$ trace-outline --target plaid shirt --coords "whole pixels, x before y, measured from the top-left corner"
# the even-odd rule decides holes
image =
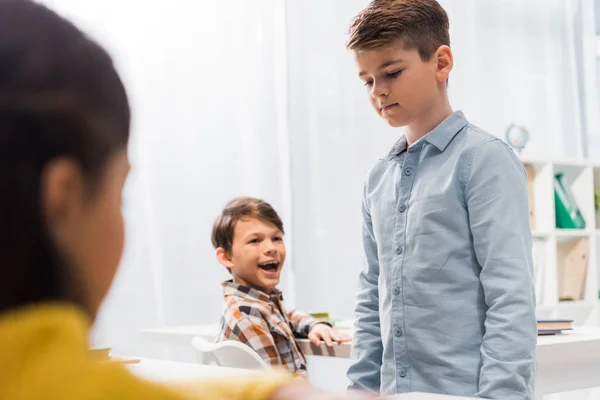
[[[282,292],[276,289],[269,295],[252,288],[236,284],[230,280],[222,284],[225,301],[225,307],[221,322],[221,331],[216,341],[231,340],[236,340],[248,345],[254,350],[269,364],[276,367],[282,367],[299,376],[306,376],[306,360],[297,343],[294,334],[307,336],[311,328],[321,321],[311,317],[304,313],[297,311],[286,313],[283,307],[283,301]]]

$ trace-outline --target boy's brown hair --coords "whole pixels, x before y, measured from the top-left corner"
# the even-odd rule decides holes
[[[223,248],[229,254],[231,254],[235,227],[237,222],[245,218],[256,218],[273,225],[284,233],[283,224],[280,217],[270,204],[260,199],[249,197],[239,197],[230,201],[225,207],[213,224],[212,237],[212,243],[215,248]]]
[[[354,19],[350,27],[347,48],[351,50],[371,50],[390,45],[401,39],[406,49],[417,49],[422,60],[427,62],[441,45],[450,45],[449,30],[449,22],[447,14],[436,0],[372,0],[368,7],[359,13]]]

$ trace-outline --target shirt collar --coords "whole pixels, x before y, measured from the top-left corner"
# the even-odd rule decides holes
[[[457,133],[465,127],[469,123],[462,111],[456,111],[446,118],[431,131],[424,136],[422,140],[426,141],[442,151],[444,151],[447,146]],[[408,146],[406,137],[404,134],[393,146],[389,154],[390,157],[396,156],[406,150]]]
[[[222,283],[223,293],[225,296],[230,295],[252,300],[266,302],[273,302],[277,300],[283,301],[283,297],[281,291],[277,289],[273,289],[272,293],[268,294],[259,290],[246,286],[234,283],[233,280],[229,280]]]

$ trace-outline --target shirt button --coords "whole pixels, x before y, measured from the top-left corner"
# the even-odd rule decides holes
[[[402,329],[398,328],[395,331],[395,336],[399,337],[403,335],[403,333]]]
[[[405,376],[406,378],[407,372],[405,370],[401,370],[400,373],[400,377],[404,378]]]
[[[399,246],[397,246],[396,248],[396,252],[399,256],[402,252],[402,248]]]
[[[412,174],[412,170],[410,168],[406,168],[404,171],[404,174],[408,176]]]
[[[401,213],[405,212],[406,208],[406,207],[405,205],[401,205],[399,209],[399,210]]]
[[[400,289],[398,287],[394,287],[392,291],[393,295],[397,296],[398,295],[400,294]]]

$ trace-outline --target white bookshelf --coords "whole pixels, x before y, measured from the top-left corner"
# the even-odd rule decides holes
[[[575,325],[600,325],[599,277],[600,229],[600,216],[595,212],[594,197],[594,187],[600,188],[600,163],[594,163],[583,160],[546,160],[521,158],[524,165],[530,167],[533,172],[531,190],[533,208],[532,225],[532,234],[534,242],[534,258],[536,274],[537,316],[541,318],[567,318],[575,320]],[[590,243],[587,255],[587,267],[581,296],[573,300],[565,301],[561,300],[559,291],[560,281],[565,281],[562,277],[572,273],[569,269],[570,263],[564,261],[564,248],[586,240]],[[554,176],[561,171],[564,175],[563,183],[569,187],[586,223],[585,229],[557,229],[555,215]]]

